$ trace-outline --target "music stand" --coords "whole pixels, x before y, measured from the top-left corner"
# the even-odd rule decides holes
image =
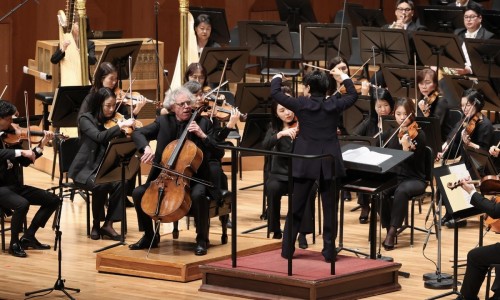
[[[240,82],[245,74],[245,67],[248,62],[249,52],[248,48],[244,47],[233,47],[215,48],[204,48],[199,61],[205,68],[207,71],[208,82],[220,82],[222,71],[223,71],[226,59],[228,59],[226,70],[222,81],[228,80],[230,82]]]
[[[119,242],[94,251],[95,253],[121,245],[125,245],[126,209],[126,199],[127,201],[126,184],[127,180],[129,180],[138,172],[140,165],[139,159],[135,155],[137,151],[135,144],[130,138],[118,138],[109,142],[107,149],[98,169],[95,180],[96,185],[121,181],[122,214],[121,227],[121,236]]]
[[[90,91],[91,86],[66,86],[57,88],[55,93],[51,111],[50,111],[48,119],[54,127],[60,128],[63,127],[77,127],[77,118],[80,107],[83,101]]]
[[[464,147],[467,159],[472,167],[473,174],[471,174],[471,178],[480,179],[488,175],[497,175],[498,173],[494,163],[489,152],[482,149],[476,149],[469,147]]]
[[[235,107],[238,107],[242,114],[264,113],[271,113],[271,104],[273,100],[271,96],[270,85],[269,83],[238,83],[237,87],[235,103]]]
[[[404,65],[396,65],[384,64],[381,66],[384,79],[386,83],[388,90],[390,90],[393,97],[401,97],[414,98],[416,85],[415,70],[414,66]],[[424,68],[420,66],[417,67],[417,71]]]
[[[482,14],[482,20],[481,24],[489,31],[495,34],[496,38],[500,36],[500,25],[499,27],[500,21],[500,14],[498,10],[484,10]]]
[[[280,17],[280,20],[287,22],[289,29],[294,32],[298,32],[300,24],[304,22],[317,22],[314,12],[311,6],[310,0],[276,0],[276,3]]]
[[[343,124],[348,134],[352,134],[353,131],[365,120],[371,116],[374,112],[374,105],[371,100],[369,96],[360,95],[355,103],[350,107],[343,112]]]
[[[495,77],[499,77],[500,71],[500,41],[492,39],[485,40],[483,39],[465,39],[465,43],[470,60],[473,71],[476,76],[489,78],[493,76]]]
[[[415,119],[419,126],[424,132],[426,137],[426,145],[432,148],[433,154],[437,156],[437,153],[442,151],[441,136],[441,130],[440,119],[433,117],[416,117]]]
[[[431,6],[417,6],[417,11],[421,25],[426,26],[428,31],[432,32],[453,33],[456,29],[465,27],[464,25],[463,18],[465,7]]]
[[[441,66],[452,68],[463,68],[465,64],[465,59],[461,47],[461,43],[456,35],[449,33],[441,33],[418,31],[412,33],[416,51],[420,60],[423,65],[437,66],[438,71]]]
[[[381,56],[383,57],[376,60],[380,63],[409,65],[410,60],[410,50],[407,31],[400,29],[385,29],[370,27],[357,27],[360,45],[360,55],[362,60],[365,61],[373,57],[373,53],[377,56]]]
[[[286,22],[258,21],[239,21],[238,26],[240,33],[240,42],[243,42],[243,46],[247,46],[250,47],[250,55],[257,56],[266,57],[267,63],[267,79],[269,82],[269,59],[274,58],[293,57],[294,51],[289,30]],[[242,30],[245,34],[241,34]]]
[[[142,45],[142,41],[138,41],[134,41],[119,43],[111,44],[106,46],[101,56],[97,65],[96,69],[97,71],[101,63],[105,62],[109,62],[117,68],[118,80],[129,79],[129,68],[128,64],[129,56],[132,57],[132,63],[131,69],[133,69],[137,60],[138,54]],[[95,72],[93,77],[95,79]]]
[[[347,11],[352,26],[353,32],[353,37],[358,36],[358,32],[357,27],[375,27],[380,28],[387,23],[382,10],[380,9],[369,9],[354,5],[347,5]]]
[[[481,92],[485,97],[485,104],[483,108],[484,110],[493,111],[500,111],[500,99],[488,80],[489,79],[480,79],[472,80],[466,79],[460,76],[450,76],[446,75],[444,77],[449,86],[454,87],[449,91],[453,93],[453,99],[461,99],[463,92],[469,88],[473,88]]]
[[[200,14],[207,14],[210,18],[211,25],[212,29],[210,37],[211,39],[220,44],[229,44],[230,39],[230,35],[226,18],[225,9],[221,8],[216,8],[198,7],[190,6],[189,11],[195,20]]]
[[[351,25],[346,25],[342,26],[338,24],[326,23],[303,23],[300,28],[301,34],[301,50],[303,59],[307,61],[314,61],[325,60],[325,66],[328,64],[329,58],[336,56],[340,56],[348,61],[351,56],[352,47],[351,42]]]

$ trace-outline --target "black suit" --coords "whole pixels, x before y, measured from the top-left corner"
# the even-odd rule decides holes
[[[476,35],[475,39],[490,39],[495,37],[494,33],[491,32],[484,28],[484,26],[481,26],[478,31]],[[465,35],[467,31],[467,29],[465,28],[459,28],[455,30],[454,33],[456,35],[463,41],[465,40]]]
[[[292,245],[294,245],[307,201],[314,183],[319,180],[324,214],[323,233],[324,246],[322,252],[325,259],[329,260],[335,258],[335,250],[332,240],[336,237],[337,229],[332,227],[332,218],[337,225],[337,213],[333,211],[332,206],[339,196],[334,194],[334,178],[345,176],[345,172],[339,142],[337,138],[337,130],[340,113],[354,104],[358,97],[357,93],[351,80],[344,80],[343,84],[346,88],[347,94],[337,98],[333,96],[327,99],[323,97],[299,97],[295,99],[284,94],[281,90],[282,78],[274,78],[271,83],[271,94],[276,101],[285,107],[293,111],[299,120],[300,132],[294,143],[294,154],[306,155],[331,154],[334,158],[334,170],[332,166],[332,161],[328,159],[316,160],[292,159],[292,174],[294,178],[293,207],[293,226]],[[282,247],[282,257],[288,257],[294,254],[288,252],[288,240],[287,236],[289,221],[287,216]]]
[[[187,124],[187,121],[181,123],[176,120],[175,114],[170,113],[166,115],[161,115],[156,118],[154,122],[144,127],[138,129],[131,135],[134,141],[138,150],[143,152],[149,140],[156,140],[157,144],[155,152],[154,163],[161,163],[161,159],[164,149],[169,143],[178,139]],[[197,235],[196,239],[197,243],[207,246],[209,231],[209,219],[208,202],[206,199],[207,190],[204,185],[190,181],[192,207],[195,217]],[[210,174],[208,163],[212,157],[220,157],[220,153],[224,151],[215,147],[215,142],[212,137],[213,131],[213,124],[207,118],[201,117],[196,120],[202,131],[208,136],[203,140],[193,134],[188,134],[188,139],[195,143],[197,147],[201,149],[203,153],[203,161],[194,177],[201,179],[210,180]],[[159,168],[152,168],[147,180],[146,184],[136,188],[133,193],[133,197],[140,227],[144,228],[147,239],[152,241],[153,237],[153,228],[151,218],[141,208],[142,197],[152,181],[156,179],[161,172]]]
[[[500,264],[500,243],[496,243],[494,244],[475,248],[470,251],[467,256],[467,266],[466,271],[460,292],[465,299],[476,299],[489,267],[493,264]],[[477,192],[472,195],[471,204],[482,212],[483,212],[496,219],[500,217],[500,205],[494,201],[488,200]],[[497,281],[500,276],[497,275],[492,289],[498,288]],[[500,274],[500,268],[496,268],[496,274]],[[496,290],[495,296],[499,297],[498,290]]]
[[[88,56],[88,63],[89,65],[93,65],[97,63],[97,60],[95,56],[95,44],[92,40],[87,40]],[[60,62],[65,56],[65,52],[61,51],[60,47],[58,47],[51,57],[51,63],[56,64]]]
[[[22,230],[22,224],[28,212],[30,205],[39,205],[40,208],[35,215],[28,230],[24,236],[34,236],[36,232],[40,227],[44,227],[46,223],[52,214],[57,208],[60,202],[57,196],[44,190],[31,186],[25,185],[20,180],[22,175],[21,168],[31,165],[31,160],[23,156],[16,157],[16,149],[6,149],[2,140],[0,144],[0,206],[5,209],[10,209],[14,211],[11,222],[11,244],[19,241],[19,234]],[[35,152],[37,158],[43,154]]]

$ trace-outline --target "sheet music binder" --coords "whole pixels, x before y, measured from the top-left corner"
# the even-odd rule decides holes
[[[358,171],[363,171],[373,173],[381,174],[385,173],[412,155],[414,154],[409,151],[405,151],[393,149],[383,148],[371,146],[365,146],[358,144],[348,144],[341,147],[342,153],[348,150],[356,149],[362,147],[367,147],[371,151],[383,154],[391,155],[391,158],[383,162],[379,165],[373,165],[358,163],[353,163],[348,161],[344,161],[344,166],[348,169]]]

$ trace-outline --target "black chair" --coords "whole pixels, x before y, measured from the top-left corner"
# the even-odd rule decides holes
[[[485,300],[491,299],[490,298],[489,296],[491,285],[492,270],[496,268],[500,267],[500,264],[492,264],[488,270],[486,283]],[[496,274],[495,272],[495,276],[500,276],[500,274]]]
[[[43,108],[43,129],[45,130],[49,130],[49,127],[50,123],[48,120],[49,115],[49,111],[48,107],[52,104],[54,96],[54,92],[37,92],[39,93],[35,93],[35,99],[41,101]]]
[[[1,238],[1,242],[2,250],[4,253],[6,248],[5,245],[5,232],[9,230],[11,229],[9,228],[5,228],[5,219],[6,217],[11,215],[11,211],[9,210],[3,209],[5,208],[0,207],[0,224]]]
[[[68,180],[68,171],[75,156],[79,149],[79,138],[69,138],[67,139],[58,139],[59,158],[58,162],[59,166],[59,179],[58,186],[52,187],[51,190],[56,194],[56,190],[62,202],[65,197],[69,197],[73,202],[75,193],[79,193],[86,203],[87,236],[90,236],[90,208],[91,194],[89,190],[83,186],[78,185]]]
[[[405,229],[410,228],[410,245],[413,246],[414,238],[414,231],[417,230],[423,232],[427,232],[428,230],[419,227],[415,227],[414,221],[415,207],[414,209],[415,203],[419,203],[419,213],[422,213],[421,206],[424,198],[430,195],[431,199],[431,207],[434,211],[434,199],[435,191],[433,183],[434,181],[434,174],[433,170],[434,166],[434,158],[432,148],[426,145],[425,152],[425,175],[426,185],[431,188],[431,192],[424,192],[423,194],[415,196],[410,199],[411,203],[410,221],[408,225],[408,214],[402,227],[397,230],[397,236],[399,236]],[[437,230],[435,232],[437,235]]]

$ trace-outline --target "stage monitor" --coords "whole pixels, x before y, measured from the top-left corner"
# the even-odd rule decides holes
[[[417,6],[417,11],[421,25],[425,26],[427,29],[427,31],[433,32],[437,32],[454,33],[455,29],[460,28],[464,28],[464,17],[463,19],[464,11],[464,7],[434,6]]]
[[[299,27],[301,23],[310,22],[317,22],[314,12],[311,6],[310,0],[276,0],[276,5],[277,5],[281,21],[287,22],[290,32],[299,32]]]
[[[210,18],[212,29],[211,35],[211,39],[220,44],[229,44],[230,39],[230,35],[226,18],[225,9],[221,8],[216,8],[198,7],[190,6],[189,11],[195,20],[200,14],[207,14]]]

